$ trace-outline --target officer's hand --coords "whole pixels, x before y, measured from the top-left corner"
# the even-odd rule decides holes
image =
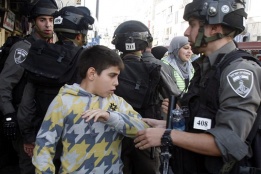
[[[35,146],[35,143],[30,143],[32,144],[24,144],[24,150],[30,158],[31,157],[33,156],[33,150]]]
[[[15,140],[17,137],[17,131],[18,127],[17,129],[16,113],[12,113],[4,115],[5,118],[4,119],[3,130],[4,128],[4,134],[7,138],[11,140]]]
[[[165,98],[162,103],[162,107],[161,105],[163,113],[168,114],[168,110],[169,100],[168,98]]]
[[[135,147],[140,149],[141,150],[148,149],[146,148],[161,146],[161,138],[164,133],[164,131],[167,129],[163,128],[149,128],[142,130],[138,131],[138,132],[135,139],[134,138]]]
[[[168,114],[169,100],[170,99],[167,98],[163,99],[161,107],[163,112],[163,113]],[[178,104],[176,104],[176,109],[180,108]]]

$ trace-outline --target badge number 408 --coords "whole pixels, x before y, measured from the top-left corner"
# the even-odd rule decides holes
[[[211,119],[199,117],[195,117],[194,120],[193,127],[194,129],[207,130],[211,128]]]

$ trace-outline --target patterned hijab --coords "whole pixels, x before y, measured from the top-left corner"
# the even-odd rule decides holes
[[[170,43],[168,50],[168,52],[169,56],[168,56],[167,60],[173,68],[176,67],[178,67],[179,68],[178,73],[180,70],[181,75],[184,79],[188,79],[190,75],[191,64],[189,61],[185,62],[180,59],[178,55],[179,50],[185,45],[189,43],[188,40],[188,38],[184,36],[176,36],[178,37],[174,37]]]

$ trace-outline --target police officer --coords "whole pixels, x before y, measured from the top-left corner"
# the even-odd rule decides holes
[[[147,44],[153,41],[153,39],[148,28],[142,23],[139,21],[130,20],[122,23],[116,28],[112,42],[115,46],[115,48],[122,52],[122,58],[126,68],[119,74],[119,79],[124,78],[128,78],[127,74],[130,73],[125,69],[127,68],[132,70],[129,71],[134,71],[139,72],[140,76],[140,84],[145,81],[143,75],[149,73],[147,72],[140,73],[146,66],[144,66],[141,61],[142,51],[149,45]],[[122,151],[121,158],[124,164],[123,171],[124,174],[137,174],[141,173],[146,174],[159,174],[160,161],[159,156],[159,149],[149,149],[145,151],[141,151],[134,148],[133,139],[125,137],[122,143]],[[143,106],[138,108],[138,105],[143,105],[138,98],[140,98],[145,101],[149,101],[149,97],[139,95],[131,94],[130,93],[131,86],[128,87],[119,81],[119,85],[116,89],[115,94],[120,96],[124,98],[142,117],[156,117],[160,118],[160,116],[156,110],[160,110],[160,107],[154,106],[148,109]],[[154,159],[151,155],[151,151],[153,153]],[[139,76],[137,73],[132,76]],[[134,62],[129,64],[128,62]],[[128,98],[133,97],[135,98]]]
[[[26,153],[31,157],[33,156],[33,150],[36,137],[37,134],[49,105],[54,98],[57,94],[61,86],[64,85],[59,83],[51,85],[47,83],[41,83],[32,81],[28,77],[28,83],[26,84],[21,103],[18,109],[18,120],[21,132],[23,137],[24,143],[24,148]],[[89,8],[84,7],[80,7],[68,6],[63,8],[58,12],[53,15],[55,16],[54,23],[54,30],[58,38],[57,44],[62,45],[66,48],[72,50],[76,49],[77,50],[75,59],[77,59],[79,54],[82,46],[86,44],[87,40],[87,32],[90,27],[94,22],[94,18],[90,14]],[[58,173],[59,167],[59,154],[62,147],[59,145],[56,152],[56,156],[54,160],[56,167]],[[67,81],[68,84],[76,82],[81,80],[77,78],[77,73],[72,78]]]
[[[25,142],[24,146],[29,156],[32,156],[32,151],[34,147],[35,138],[49,105],[52,100],[57,94],[60,88],[64,84],[59,84],[50,86],[49,84],[35,84],[35,82],[29,80],[29,81],[26,85],[21,103],[18,110],[18,119],[21,131]],[[54,25],[54,30],[58,38],[57,44],[62,45],[71,49],[74,47],[80,47],[87,43],[87,35],[88,29],[94,22],[94,18],[90,16],[90,12],[88,8],[82,7],[67,6],[63,8],[55,14]],[[68,83],[72,83],[77,81],[77,79],[68,79]],[[31,106],[34,101],[36,101],[36,111],[34,111],[35,108]],[[40,93],[42,97],[38,98]],[[31,120],[35,120],[33,124]]]
[[[149,42],[147,47],[143,50],[142,51],[142,60],[161,65],[161,78],[165,87],[163,88],[168,90],[166,91],[165,92],[165,96],[168,96],[172,94],[176,96],[180,96],[182,92],[182,89],[179,89],[178,85],[177,84],[177,80],[174,76],[173,70],[172,67],[160,60],[154,57],[154,56],[152,53],[152,45],[153,41]],[[163,91],[162,92],[163,94]]]
[[[237,49],[232,39],[244,30],[243,20],[246,16],[244,9],[244,2],[241,0],[194,0],[185,6],[184,19],[189,22],[189,26],[184,33],[189,39],[194,53],[203,53],[204,55],[195,61],[195,67],[196,71],[186,96],[190,110],[190,121],[185,132],[174,130],[169,130],[164,128],[167,122],[154,120],[145,120],[151,125],[159,128],[150,128],[139,132],[135,142],[137,148],[143,149],[168,143],[172,143],[177,147],[181,147],[183,158],[176,157],[176,161],[182,161],[173,173],[203,174],[210,173],[239,173],[234,166],[235,162],[240,160],[247,155],[249,155],[248,146],[245,141],[253,125],[261,99],[261,93],[260,89],[261,81],[261,69],[259,65],[253,61],[249,61],[239,57],[226,66],[221,73],[218,82],[220,86],[209,84],[207,80],[213,79],[210,75],[215,64],[226,60],[225,56]],[[163,105],[166,112],[168,106],[168,101],[166,100]]]
[[[124,61],[126,68],[120,73],[119,79],[128,77],[124,75],[129,72],[125,69],[129,68],[133,71],[140,72],[146,69],[142,62],[145,62],[148,67],[151,66],[156,65],[161,68],[162,62],[157,62],[159,61],[150,54],[152,56],[153,60],[150,59],[145,61],[142,60],[142,53],[152,44],[153,38],[147,26],[146,26],[140,21],[131,20],[122,23],[117,27],[114,33],[114,37],[112,42],[115,46],[115,48],[122,52],[122,58]],[[142,117],[150,117],[161,119],[159,93],[165,97],[171,94],[174,95],[174,94],[178,95],[179,91],[174,88],[175,83],[167,73],[162,69],[155,76],[159,75],[160,82],[156,82],[160,87],[153,89],[155,93],[153,97],[143,96],[139,95],[136,99],[134,94],[130,95],[128,89],[131,89],[131,86],[125,87],[127,86],[120,82],[120,84],[114,93],[122,97],[133,106],[136,111],[140,113]],[[133,139],[127,138],[125,137],[123,140],[122,153],[121,157],[123,161],[124,165],[123,172],[126,174],[137,174],[141,173],[146,174],[158,174],[160,165],[159,152],[160,152],[159,148],[153,148],[146,151],[141,151],[134,148]],[[142,107],[138,107],[137,105],[140,105],[140,98],[143,101],[148,101],[152,103],[149,107],[141,103]],[[136,74],[136,78],[141,80],[142,82],[148,80],[143,78],[142,72],[140,75]],[[149,101],[153,98],[156,101]],[[149,55],[147,52],[145,56]],[[145,75],[148,72],[144,72]]]
[[[24,69],[17,65],[25,60],[25,59],[31,44],[38,39],[42,39],[48,41],[53,37],[53,18],[52,14],[58,9],[56,2],[53,0],[35,0],[28,4],[29,20],[33,23],[33,28],[31,34],[15,44],[11,47],[10,53],[7,59],[4,67],[0,75],[0,110],[4,117],[4,131],[6,136],[11,139],[16,139],[16,142],[13,143],[19,156],[19,161],[20,169],[21,173],[34,173],[34,169],[31,162],[28,163],[29,157],[25,154],[22,146],[21,137],[18,137],[19,128],[18,128],[16,120],[16,116],[17,108],[20,102],[25,83],[24,78]]]
[[[61,9],[59,13],[55,16],[57,16],[54,22],[54,30],[56,34],[58,37],[58,43],[65,43],[70,42],[74,44],[76,46],[83,46],[87,44],[87,36],[88,30],[92,30],[92,25],[94,22],[94,18],[91,16],[90,11],[87,7],[79,6],[76,8],[72,6],[68,6]]]

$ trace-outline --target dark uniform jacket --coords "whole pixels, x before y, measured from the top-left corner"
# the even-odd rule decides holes
[[[24,61],[28,53],[28,51],[32,43],[36,40],[36,36],[33,34],[16,43],[11,47],[9,55],[6,60],[5,65],[0,75],[0,110],[2,113],[4,115],[17,112],[16,111],[18,103],[19,105],[20,100],[17,98],[21,98],[21,96],[23,92],[24,84],[21,80],[24,74],[24,69],[18,65]],[[13,96],[13,95],[15,91],[16,96]]]
[[[168,98],[170,95],[179,96],[182,91],[178,88],[176,80],[173,74],[173,71],[171,66],[167,65],[160,60],[156,59],[152,54],[153,53],[148,52],[144,52],[142,55],[142,60],[146,61],[160,65],[161,65],[161,77],[163,86],[161,87],[163,88],[162,91],[164,92],[161,92],[166,94],[161,94],[164,98]]]
[[[51,86],[45,83],[41,84],[36,83],[30,80],[28,76],[28,81],[25,87],[23,97],[20,105],[18,109],[18,113],[17,115],[20,128],[21,132],[22,135],[25,143],[34,143],[38,132],[45,115],[48,108],[51,102],[58,93],[60,89],[64,84],[51,85]],[[70,42],[65,42],[62,44],[67,45],[70,47],[75,44],[72,43],[74,42],[69,41]],[[74,82],[73,79],[68,79],[68,83],[70,80],[70,84],[77,81],[77,79],[76,78]]]
[[[160,174],[159,167],[160,169],[160,148],[155,148],[143,150],[142,151],[134,147],[134,143],[132,138],[125,137],[122,142],[122,152],[121,157],[124,165],[123,172],[124,173],[131,173],[135,174],[139,173],[148,174]],[[136,62],[141,61],[140,57],[134,54],[128,54],[123,57],[123,61],[127,61]],[[137,108],[133,107],[136,111],[140,113],[142,117],[145,117],[146,113],[150,113],[147,115],[153,116],[153,112],[152,109],[145,110],[150,112],[144,112],[144,111]],[[124,75],[124,70],[120,73],[119,77]],[[151,155],[155,156],[152,160]],[[117,87],[115,93],[117,95]],[[128,93],[127,95],[133,95],[129,93]],[[119,89],[120,84],[118,88]]]

